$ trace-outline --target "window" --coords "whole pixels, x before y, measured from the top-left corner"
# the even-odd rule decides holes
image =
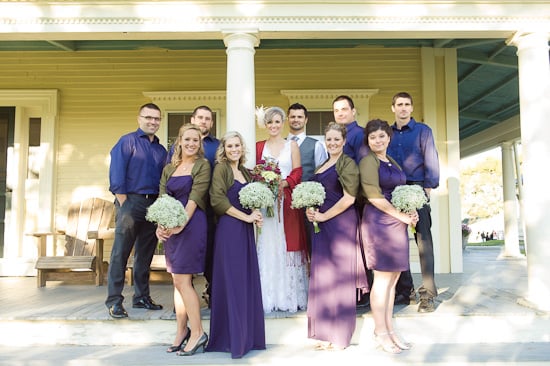
[[[40,163],[40,146],[41,124],[41,118],[29,118],[29,145],[28,160],[27,179],[39,179]]]
[[[167,120],[168,125],[167,147],[169,150],[177,138],[179,129],[183,124],[187,124],[191,122],[192,112],[168,112]],[[217,112],[213,111],[213,125],[211,131],[212,135],[216,136],[216,113]]]
[[[308,122],[306,126],[306,134],[312,136],[324,136],[325,129],[329,122],[334,121],[334,116],[332,111],[312,111],[308,110]]]

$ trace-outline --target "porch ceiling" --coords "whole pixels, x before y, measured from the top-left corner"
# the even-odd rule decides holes
[[[498,39],[262,39],[259,49],[298,48],[348,48],[373,46],[394,47],[418,47],[457,48],[457,54],[459,121],[460,140],[474,135],[519,114],[518,73],[516,47],[507,46],[503,38]],[[0,41],[0,51],[45,51],[62,50],[68,52],[102,50],[131,50],[156,48],[172,50],[199,49],[226,49],[222,40],[74,40],[53,41],[48,40],[38,40],[34,41]]]

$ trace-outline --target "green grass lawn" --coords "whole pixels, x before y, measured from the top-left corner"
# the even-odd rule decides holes
[[[504,245],[504,241],[502,240],[488,240],[490,241],[476,242],[473,243],[469,241],[468,246],[499,246]]]
[[[488,240],[490,241],[480,242],[473,242],[475,243],[470,242],[466,245],[469,246],[487,247],[494,246],[503,246],[504,244],[504,240]],[[520,251],[523,254],[525,254],[525,250],[524,241],[519,239]]]

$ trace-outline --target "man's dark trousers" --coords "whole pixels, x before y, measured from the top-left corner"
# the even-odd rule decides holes
[[[431,207],[427,204],[417,211],[419,216],[419,220],[415,228],[416,232],[414,236],[418,247],[421,268],[422,280],[422,284],[418,290],[420,299],[426,298],[427,299],[434,298],[438,295],[434,277],[434,260],[433,243],[431,231],[432,222],[431,217]],[[414,289],[413,279],[410,270],[402,272],[400,277],[396,286],[396,293],[408,297]]]
[[[105,303],[107,307],[122,302],[124,298],[122,294],[124,286],[126,266],[130,253],[134,247],[134,267],[133,271],[134,289],[133,303],[150,296],[149,281],[151,260],[157,247],[158,240],[155,234],[156,225],[147,221],[145,217],[147,208],[154,202],[157,196],[153,195],[128,194],[127,199],[121,207],[116,200],[116,221],[115,236],[109,264],[108,283],[108,296]]]

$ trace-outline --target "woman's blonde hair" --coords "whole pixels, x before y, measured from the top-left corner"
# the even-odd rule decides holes
[[[281,108],[276,106],[265,108],[263,106],[256,108],[256,113],[255,111],[257,123],[259,127],[264,128],[266,127],[267,123],[273,120],[274,116],[280,115],[284,124],[286,116],[285,111]]]
[[[216,162],[228,161],[226,154],[225,144],[227,140],[235,137],[239,138],[242,148],[242,154],[239,160],[239,165],[244,165],[246,161],[246,156],[247,150],[245,142],[242,136],[239,132],[235,131],[229,131],[220,139],[220,143],[216,152]]]
[[[176,141],[173,155],[171,159],[171,165],[177,166],[181,163],[182,159],[182,154],[181,139],[185,132],[191,130],[196,131],[199,137],[199,147],[196,158],[204,157],[204,152],[202,142],[201,133],[200,129],[196,126],[192,124],[185,124],[180,127],[178,134],[178,137]]]

